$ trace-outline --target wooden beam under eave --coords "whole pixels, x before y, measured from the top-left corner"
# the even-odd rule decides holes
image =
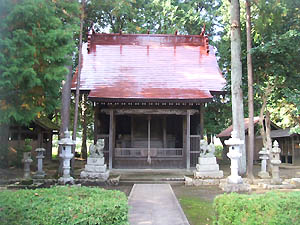
[[[187,111],[186,109],[115,109],[114,114],[117,115],[129,115],[127,114],[134,115],[186,115]],[[101,112],[108,114],[109,114],[111,109],[102,109]],[[199,112],[198,110],[190,110],[190,115],[192,115]]]
[[[186,126],[187,129],[186,134],[186,168],[189,169],[190,169],[190,117],[191,113],[190,115],[190,110],[187,110],[186,121],[187,121]]]
[[[114,126],[115,128],[114,123],[115,123],[114,112],[113,110],[110,110],[110,115],[109,132],[109,169],[112,169],[113,159],[114,140]]]

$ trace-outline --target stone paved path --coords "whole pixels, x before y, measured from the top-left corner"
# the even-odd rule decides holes
[[[135,184],[133,187],[129,196],[129,221],[131,225],[190,225],[174,193],[170,185],[168,184]]]

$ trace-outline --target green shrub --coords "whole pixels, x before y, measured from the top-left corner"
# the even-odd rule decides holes
[[[215,155],[218,159],[222,159],[223,147],[224,146],[218,145],[216,146],[215,147]]]
[[[118,224],[128,224],[128,209],[127,198],[124,193],[117,191],[104,190],[99,188],[78,187],[59,186],[47,189],[26,190],[10,191],[8,190],[0,192],[0,224],[7,224],[11,225],[18,224],[40,224],[44,225],[73,224],[101,224],[105,225]]]
[[[24,142],[25,142],[23,151],[26,152],[31,152],[32,149],[31,142],[33,140],[29,139],[25,139]]]
[[[249,225],[295,225],[300,224],[300,192],[291,192],[287,193],[279,192],[270,192],[265,194],[245,195],[233,193],[231,194],[225,194],[217,197],[214,201],[214,207],[216,214],[216,219],[215,224],[224,225],[230,224],[231,225],[238,225],[242,224]]]

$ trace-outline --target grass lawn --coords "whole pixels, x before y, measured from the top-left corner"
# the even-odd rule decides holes
[[[193,186],[173,185],[172,188],[188,220],[191,225],[204,225],[209,224],[207,225],[213,224],[214,211],[213,208],[213,202],[214,198],[219,195],[224,193],[218,187],[214,186],[201,186],[197,187]]]
[[[212,202],[207,200],[204,200],[200,198],[185,197],[181,197],[183,198],[178,199],[184,212],[188,219],[191,225],[201,225],[212,224],[214,213]]]

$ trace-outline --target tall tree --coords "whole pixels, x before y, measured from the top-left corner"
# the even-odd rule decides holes
[[[230,12],[231,16],[231,82],[232,104],[233,130],[237,132],[238,136],[241,140],[245,140],[244,118],[243,103],[243,95],[241,87],[242,85],[242,74],[241,51],[241,41],[240,18],[240,5],[239,0],[231,0]],[[246,173],[246,157],[245,144],[240,146],[240,150],[242,154],[242,156],[239,161],[239,173],[243,175]]]
[[[17,123],[21,125],[27,125],[36,117],[53,113],[59,103],[60,87],[61,82],[68,70],[64,66],[72,61],[66,56],[72,54],[74,48],[73,33],[76,29],[76,24],[65,23],[60,19],[68,16],[64,14],[70,13],[67,8],[59,8],[61,1],[33,0],[26,0],[14,1],[0,0],[0,7],[1,11],[0,34],[0,103],[1,107],[0,114],[0,125],[7,128],[1,132],[7,133],[9,124],[13,123]],[[78,4],[74,1],[75,7]]]
[[[248,109],[249,113],[248,118],[249,116],[248,135],[248,142],[247,157],[248,155],[247,164],[247,174],[248,178],[252,179],[254,178],[253,173],[253,166],[254,144],[254,112],[253,91],[253,72],[252,59],[251,52],[252,46],[251,25],[251,4],[249,0],[246,0],[245,5],[246,3],[246,20],[247,42],[247,61],[248,83]]]
[[[83,30],[84,16],[85,0],[82,0],[80,23],[80,27],[79,44],[79,52],[78,67],[77,72],[76,87],[75,104],[75,108],[73,130],[72,138],[75,142],[76,140],[77,129],[78,119],[78,112],[79,102],[79,98],[80,92],[79,94],[80,82],[81,69],[82,53],[82,36]],[[73,156],[71,163],[71,168],[73,172],[74,168],[75,159]],[[73,154],[75,155],[75,145],[72,149]]]

